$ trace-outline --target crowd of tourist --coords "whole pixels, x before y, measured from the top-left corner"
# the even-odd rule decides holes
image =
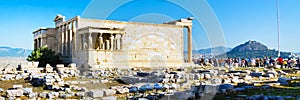
[[[197,64],[204,66],[217,66],[226,67],[224,66],[233,67],[269,67],[278,65],[282,68],[287,68],[300,67],[300,63],[299,58],[288,58],[284,59],[280,57],[276,58],[269,57],[257,58],[231,58],[227,57],[229,58],[204,58],[194,59],[194,62]]]

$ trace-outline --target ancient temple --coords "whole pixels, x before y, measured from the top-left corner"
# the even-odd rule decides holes
[[[92,68],[113,67],[179,67],[185,64],[183,51],[184,47],[184,29],[187,28],[188,40],[188,63],[192,63],[192,22],[193,18],[187,18],[161,24],[144,23],[136,22],[125,22],[108,20],[88,19],[77,16],[66,21],[63,15],[57,15],[54,20],[55,24],[55,28],[42,28],[33,32],[34,36],[34,45],[35,49],[43,46],[47,46],[63,56],[63,60],[68,63],[75,63],[79,66],[88,66]]]

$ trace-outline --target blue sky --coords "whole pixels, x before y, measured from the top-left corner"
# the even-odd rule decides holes
[[[77,15],[81,15],[90,2],[90,0],[13,0],[2,0],[0,3],[0,12],[2,13],[0,17],[0,46],[4,46],[17,47],[31,49],[33,48],[33,38],[32,31],[41,27],[54,27],[53,19],[57,14],[61,14],[69,18],[71,18]],[[250,40],[255,40],[263,43],[272,49],[277,49],[276,10],[276,0],[207,0],[207,2],[213,10],[219,21],[223,30],[227,47],[233,47]],[[137,21],[159,23],[192,16],[189,12],[177,6],[173,6],[164,1],[152,0],[153,1],[145,0],[140,0],[123,6],[119,9],[111,13],[111,14],[107,19],[113,20],[130,21]],[[298,44],[298,39],[300,36],[300,18],[300,9],[300,0],[280,0],[281,33],[281,49],[285,51],[300,51],[300,47]],[[194,45],[196,49],[206,48],[211,47],[207,37],[207,33],[204,32],[201,25],[194,20],[194,27],[193,31]],[[94,13],[101,13],[101,8]],[[108,4],[104,4],[104,6],[111,6]]]

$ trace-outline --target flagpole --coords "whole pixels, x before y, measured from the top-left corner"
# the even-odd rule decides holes
[[[277,0],[277,4],[276,2],[277,6],[276,5],[277,9],[277,28],[278,42],[278,57],[280,57],[280,20],[279,7],[279,0]]]

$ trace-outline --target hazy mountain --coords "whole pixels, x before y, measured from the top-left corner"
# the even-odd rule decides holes
[[[232,49],[231,52],[235,52],[248,51],[261,51],[268,50],[268,47],[264,45],[261,43],[254,41],[247,41],[246,43],[239,45]]]
[[[238,58],[236,57],[245,58],[253,58],[269,56],[276,57],[278,56],[278,51],[274,50],[274,49],[272,50],[268,49],[268,47],[259,42],[253,41],[249,40],[251,41],[248,41],[243,44],[239,45],[235,47],[230,51],[225,54],[219,55],[219,57],[225,57]],[[288,52],[281,52],[281,56],[285,58],[286,58],[292,53]]]
[[[2,46],[1,48],[0,46],[0,56],[1,58],[6,57],[26,57],[33,51],[31,50],[20,48],[14,48]]]
[[[193,54],[212,54],[212,53],[216,55],[222,54],[227,52],[231,50],[231,48],[226,47],[222,46],[218,46],[218,47],[209,48],[197,50],[193,50],[193,52],[192,50]],[[184,52],[187,53],[187,51]]]

